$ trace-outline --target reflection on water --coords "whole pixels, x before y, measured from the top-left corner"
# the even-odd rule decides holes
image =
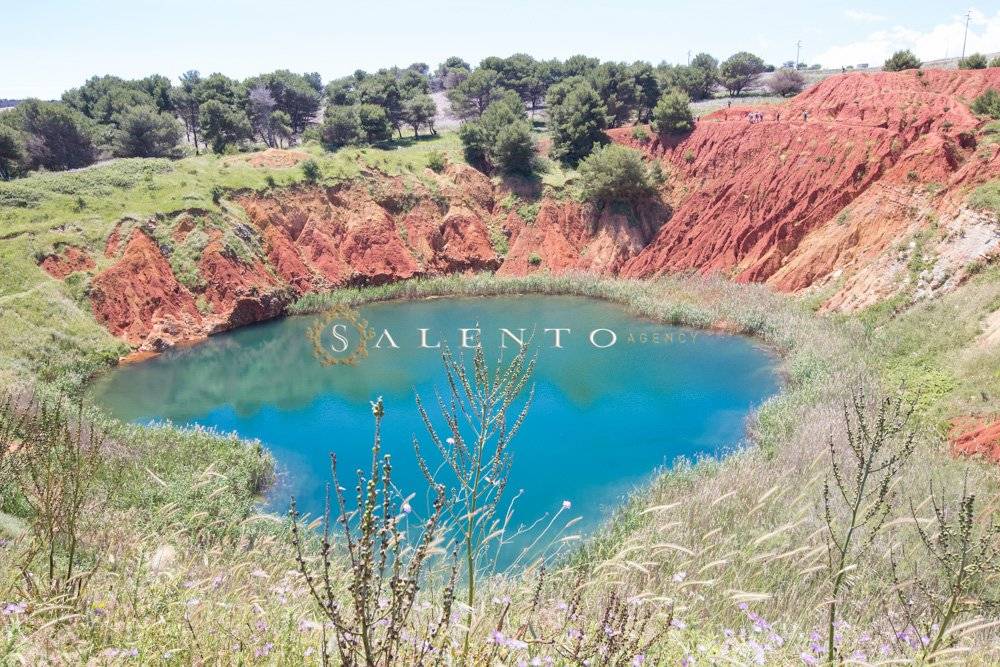
[[[509,490],[524,489],[516,517],[527,523],[571,500],[587,526],[593,525],[610,505],[659,466],[679,457],[716,452],[741,440],[746,413],[778,389],[771,357],[746,339],[661,326],[633,318],[616,306],[572,296],[480,299],[446,299],[372,305],[360,311],[378,333],[387,328],[400,349],[376,348],[356,366],[323,367],[316,359],[306,333],[314,317],[289,318],[221,335],[195,347],[173,350],[151,361],[121,368],[96,381],[91,396],[114,415],[133,422],[166,419],[179,423],[198,423],[262,440],[274,453],[285,475],[270,501],[275,510],[286,510],[288,495],[295,494],[303,511],[317,513],[322,505],[322,489],[328,475],[328,451],[335,451],[344,471],[367,466],[372,427],[369,401],[380,395],[386,400],[385,450],[393,455],[396,483],[405,491],[419,492],[424,488],[410,445],[415,434],[430,447],[415,409],[414,392],[430,398],[444,382],[439,350],[420,349],[420,328],[427,328],[429,344],[441,339],[457,350],[461,328],[481,328],[484,346],[495,356],[501,328],[534,330],[538,360],[534,406],[513,447],[514,463]],[[614,346],[596,350],[587,337],[597,328],[613,330],[619,338]],[[561,334],[562,348],[554,348],[554,328],[571,330]],[[604,331],[595,338],[602,346],[611,338]]]

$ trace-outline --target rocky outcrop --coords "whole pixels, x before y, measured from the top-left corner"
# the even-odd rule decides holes
[[[583,271],[603,275],[615,275],[626,261],[636,256],[653,237],[658,227],[669,215],[668,210],[658,203],[649,202],[638,205],[596,207],[591,205],[583,206],[578,203],[547,200],[542,202],[535,219],[527,224],[516,215],[508,219],[513,239],[509,252],[499,272],[500,275],[524,275],[538,270],[558,274],[570,271]]]
[[[646,249],[622,268],[622,276],[647,277],[677,271],[721,272],[742,281],[766,282],[785,292],[817,287],[833,288],[826,307],[852,311],[893,293],[908,279],[906,256],[899,263],[895,245],[932,225],[950,227],[959,235],[973,222],[962,204],[970,186],[1000,176],[1000,146],[977,146],[976,129],[983,123],[968,110],[967,102],[991,86],[1000,89],[1000,69],[989,70],[851,74],[829,78],[785,104],[762,108],[763,121],[750,124],[746,108],[725,109],[701,118],[692,134],[676,141],[639,144],[626,129],[613,132],[615,140],[639,147],[665,162],[683,185],[674,214]],[[968,247],[956,254],[956,266],[994,251],[989,238],[981,248]]]
[[[134,347],[144,349],[163,349],[177,341],[202,337],[206,334],[202,316],[191,293],[178,282],[161,250],[145,232],[136,229],[127,243],[120,261],[92,279],[90,297],[95,318],[114,334]]]
[[[74,246],[67,246],[60,252],[46,255],[39,264],[45,271],[55,278],[62,279],[75,272],[88,271],[95,267],[94,261],[86,251]]]

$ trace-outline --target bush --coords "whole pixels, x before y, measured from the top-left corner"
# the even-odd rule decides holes
[[[114,154],[119,157],[167,157],[174,153],[181,139],[181,129],[177,121],[166,114],[159,113],[154,107],[135,107],[124,112],[118,118],[118,127],[114,136]]]
[[[997,56],[990,61],[989,66],[990,68],[999,67],[1000,67],[1000,56]]]
[[[616,144],[611,144],[603,147],[598,147],[580,163],[579,170],[582,182],[582,193],[585,200],[592,201],[606,202],[623,201],[634,201],[656,194],[650,173],[639,152]]]
[[[774,73],[767,82],[767,88],[773,94],[782,96],[795,95],[802,91],[805,85],[805,80],[802,74],[795,70],[787,68],[783,68]]]
[[[308,159],[303,162],[301,166],[303,174],[307,182],[311,183],[315,183],[321,178],[321,171],[320,167],[316,161],[312,159]]]
[[[532,252],[528,259],[529,265],[538,267],[541,264],[542,260],[540,256],[537,252]]]
[[[659,134],[682,134],[693,130],[694,120],[690,108],[690,99],[685,93],[678,91],[672,91],[663,95],[657,103],[653,111],[652,128]]]
[[[883,66],[883,70],[888,71],[902,71],[910,69],[919,69],[922,63],[910,50],[901,50],[894,53],[890,58],[886,60]]]
[[[995,119],[1000,119],[1000,93],[996,89],[990,88],[974,100],[970,107],[973,112],[979,115],[985,115]]]
[[[701,100],[710,97],[713,89],[718,81],[718,65],[703,60],[701,64],[696,64],[697,56],[690,66],[681,65],[660,69],[661,85],[663,89],[676,88],[686,93],[693,100]],[[712,57],[705,54],[699,54],[703,56]]]
[[[649,141],[650,135],[646,129],[646,128],[640,125],[633,127],[632,134],[633,139],[641,143],[645,143]]]
[[[330,105],[326,110],[322,127],[322,143],[329,148],[337,148],[348,145],[359,143],[364,139],[364,134],[357,108],[353,106],[346,106]]]
[[[436,173],[440,173],[444,171],[447,165],[447,159],[444,153],[438,150],[431,150],[427,156],[427,164],[430,169]]]
[[[988,64],[986,57],[980,53],[975,53],[959,60],[958,67],[961,69],[983,69],[987,68]]]
[[[461,127],[459,133],[467,160],[471,163],[481,165],[500,172],[529,174],[533,170],[535,149],[530,127],[520,98],[512,94],[490,104],[479,119],[466,121]]]
[[[372,144],[389,140],[392,136],[392,126],[384,108],[374,104],[361,104],[357,106],[357,111],[364,135],[367,142]]]
[[[512,173],[530,174],[533,169],[535,150],[535,146],[530,127],[527,122],[522,120],[500,128],[495,138],[491,152],[490,161],[494,168],[501,172]]]

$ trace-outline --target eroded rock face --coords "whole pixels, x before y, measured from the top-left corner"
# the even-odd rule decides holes
[[[611,131],[612,140],[644,150],[663,165],[669,177],[658,201],[634,205],[584,205],[574,201],[513,199],[516,186],[493,181],[471,167],[452,165],[440,175],[430,171],[404,179],[369,171],[356,181],[331,188],[303,186],[236,197],[251,223],[228,221],[229,228],[206,227],[207,211],[189,211],[174,219],[170,230],[155,231],[156,221],[123,220],[107,240],[106,256],[118,261],[93,279],[93,310],[112,332],[138,348],[152,349],[280,315],[291,299],[308,292],[459,272],[496,270],[499,275],[578,272],[643,278],[681,271],[718,272],[742,281],[765,282],[783,291],[824,289],[826,309],[854,311],[905,289],[918,298],[960,283],[967,267],[1000,249],[1000,233],[994,221],[964,205],[971,187],[1000,176],[1000,143],[976,143],[981,121],[971,114],[966,103],[989,87],[1000,88],[1000,68],[982,70],[855,74],[833,77],[784,104],[761,108],[762,122],[748,123],[748,108],[724,109],[700,119],[694,132],[680,138],[638,143],[629,127]],[[186,272],[182,285],[171,269],[173,246],[191,246],[200,239],[196,281]],[[228,246],[221,235],[236,233],[243,241]],[[159,246],[142,227],[152,224]]]
[[[965,71],[928,70],[923,72],[851,74],[830,78],[785,104],[762,108],[763,122],[749,123],[746,108],[725,109],[702,118],[692,133],[680,141],[639,145],[627,130],[613,130],[614,140],[640,147],[666,162],[690,194],[679,196],[676,212],[646,249],[622,268],[622,276],[645,277],[685,270],[723,273],[742,281],[766,282],[785,292],[817,286],[837,286],[826,307],[854,311],[898,290],[906,278],[889,259],[893,245],[933,224],[949,224],[963,212],[962,202],[970,186],[1000,176],[1000,146],[976,147],[975,131],[981,123],[968,109],[967,102],[990,87],[1000,87],[1000,69]],[[981,247],[982,253],[992,252],[992,243]]]
[[[95,318],[114,334],[134,347],[144,349],[162,349],[179,340],[199,338],[206,334],[202,316],[191,293],[178,282],[173,273],[169,263],[153,240],[141,230],[135,230],[128,241],[118,262],[93,278],[90,296]]]
[[[55,278],[64,279],[72,273],[82,271],[89,271],[95,267],[94,261],[86,251],[74,246],[68,246],[59,253],[46,255],[39,264],[45,271]]]
[[[525,224],[515,213],[513,221],[509,218],[513,243],[498,274],[512,276],[541,271],[557,274],[576,271],[593,273],[599,275],[615,275],[626,261],[636,256],[653,237],[658,226],[670,215],[665,207],[651,203],[634,206],[596,206],[546,200],[542,204],[534,221]]]

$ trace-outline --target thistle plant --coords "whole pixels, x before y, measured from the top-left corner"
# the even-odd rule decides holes
[[[108,500],[108,492],[99,482],[99,474],[112,472],[113,465],[102,460],[107,456],[105,435],[83,416],[81,408],[74,417],[67,414],[61,401],[31,398],[18,408],[21,417],[11,417],[16,421],[5,426],[6,439],[14,432],[20,439],[18,453],[22,493],[31,510],[31,527],[32,539],[22,567],[27,596],[52,595],[78,601],[87,582],[96,569],[99,558],[97,549],[92,567],[82,572],[81,546],[89,518],[99,514]],[[34,573],[36,562],[41,557],[45,585],[40,587]]]
[[[909,581],[900,581],[897,566],[893,560],[893,575],[907,628],[917,630],[924,638],[922,656],[927,662],[933,662],[958,641],[956,622],[963,616],[979,616],[1000,609],[1000,598],[988,596],[997,594],[997,578],[1000,574],[1000,526],[976,516],[975,507],[976,496],[968,492],[966,479],[956,506],[949,507],[943,492],[938,497],[931,486],[930,499],[934,514],[930,528],[925,528],[911,501],[911,513],[921,544],[933,566],[929,571],[915,568]],[[978,629],[974,623],[961,628],[962,635]]]
[[[350,510],[338,478],[336,456],[331,454],[332,489],[336,502],[343,549],[336,552],[331,532],[331,484],[327,485],[322,535],[319,541],[318,573],[307,555],[310,541],[300,526],[301,518],[293,497],[290,510],[293,543],[298,567],[306,582],[311,595],[331,624],[341,665],[398,665],[409,638],[408,630],[422,577],[426,576],[430,559],[438,550],[443,531],[441,523],[446,501],[444,488],[428,477],[434,496],[430,513],[412,540],[405,525],[408,503],[395,497],[390,456],[381,457],[381,424],[385,414],[383,402],[380,397],[372,406],[375,425],[371,464],[368,471],[357,470],[356,507]],[[450,582],[444,587],[438,620],[420,633],[422,640],[416,649],[405,654],[409,664],[424,664],[445,634],[450,621],[457,568],[452,568]],[[346,591],[341,591],[336,578],[340,553],[348,560]],[[322,654],[324,665],[330,660],[325,640]]]
[[[823,487],[824,516],[826,527],[827,556],[830,588],[826,624],[827,661],[831,665],[838,660],[835,637],[839,599],[849,574],[867,551],[884,525],[894,504],[895,491],[894,484],[914,449],[914,432],[906,429],[913,409],[900,398],[884,398],[875,405],[869,403],[862,388],[852,392],[851,403],[844,401],[843,408],[847,447],[839,446],[831,434],[828,442],[832,480],[826,477]]]
[[[448,388],[447,393],[436,392],[439,411],[446,424],[445,437],[439,433],[421,399],[417,395],[417,406],[429,436],[457,482],[449,505],[457,523],[465,561],[465,572],[467,585],[465,602],[470,609],[464,647],[467,656],[472,625],[472,610],[475,604],[478,563],[492,539],[500,539],[504,520],[497,513],[509,476],[512,459],[508,448],[527,415],[533,394],[533,386],[519,410],[514,406],[533,374],[536,358],[528,358],[528,344],[521,346],[508,364],[499,358],[493,371],[489,369],[482,346],[475,348],[471,371],[446,348],[442,354]],[[426,477],[430,469],[415,438],[414,445],[418,459]]]

